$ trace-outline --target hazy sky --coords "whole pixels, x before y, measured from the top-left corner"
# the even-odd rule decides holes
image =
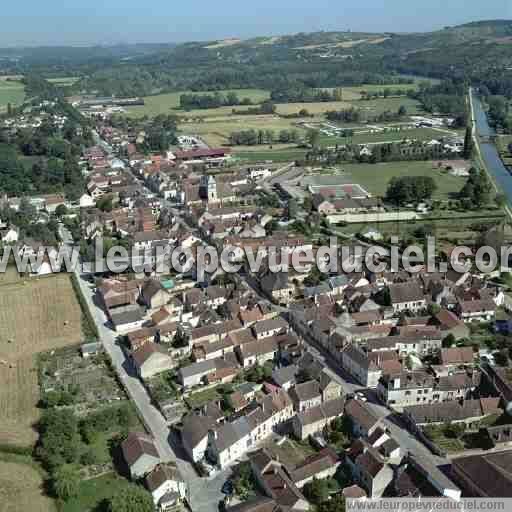
[[[512,0],[198,0],[194,1],[172,0],[27,0],[20,2],[4,0],[0,17],[0,46],[75,44],[90,44],[124,42],[176,42],[214,39],[234,36],[243,38],[258,35],[283,34],[303,31],[326,30],[381,31],[424,31],[481,19],[512,19]]]

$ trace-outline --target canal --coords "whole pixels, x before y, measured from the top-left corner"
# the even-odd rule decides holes
[[[499,155],[496,145],[491,142],[486,142],[480,138],[494,137],[495,132],[488,122],[487,117],[480,100],[475,93],[471,91],[472,97],[474,118],[477,135],[479,136],[481,153],[485,164],[489,172],[494,176],[499,192],[505,195],[510,205],[512,205],[512,176],[510,172],[503,163]]]

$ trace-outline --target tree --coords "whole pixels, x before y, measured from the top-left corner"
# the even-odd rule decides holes
[[[131,485],[131,486],[115,495],[115,496],[109,499],[107,507],[108,512],[154,512],[154,504],[151,495],[142,487],[135,485]]]
[[[464,144],[464,150],[463,154],[465,159],[469,160],[472,158],[474,150],[474,144],[471,125],[466,128]]]
[[[451,333],[444,338],[443,337],[442,344],[443,348],[450,348],[455,344],[456,340],[455,336]]]
[[[67,500],[77,495],[80,483],[80,478],[75,468],[71,464],[66,464],[56,469],[53,475],[52,482],[52,487],[54,492],[57,497],[63,500]]]
[[[317,508],[317,512],[345,512],[346,509],[344,497],[340,494],[337,494],[331,499],[320,504]]]
[[[469,178],[459,194],[461,200],[467,199],[474,207],[479,208],[485,205],[489,202],[492,189],[492,185],[484,169],[478,170],[472,167],[469,172]]]
[[[113,207],[113,199],[111,195],[106,195],[100,198],[99,198],[96,204],[97,208],[103,211],[108,212],[112,211]]]
[[[305,485],[303,489],[305,497],[314,504],[317,505],[328,500],[329,496],[329,487],[327,479],[319,479],[313,478],[313,480]]]
[[[315,148],[318,146],[320,134],[318,130],[309,130],[307,133],[306,138],[307,142],[311,145],[311,147]]]
[[[434,303],[428,305],[427,311],[430,316],[434,316],[438,314],[441,310],[441,308],[438,304]]]
[[[56,207],[55,212],[55,213],[58,217],[62,217],[68,213],[68,209],[66,205],[64,204],[60,204]]]
[[[500,208],[504,208],[506,206],[507,200],[505,195],[500,193],[501,194],[497,194],[495,198],[496,205]]]
[[[397,112],[399,117],[403,117],[407,115],[407,110],[405,106],[403,105],[401,105],[398,110],[398,112]]]
[[[416,203],[430,199],[437,188],[436,184],[432,177],[428,176],[404,176],[402,177],[393,177],[389,182],[386,194],[386,199],[390,202],[398,206],[404,205],[408,203]]]
[[[287,208],[288,218],[290,219],[294,219],[297,217],[298,211],[298,207],[297,202],[295,199],[291,198],[288,202]]]

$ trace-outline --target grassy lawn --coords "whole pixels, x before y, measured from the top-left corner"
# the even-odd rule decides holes
[[[412,129],[405,129],[397,131],[391,131],[372,133],[361,133],[355,132],[354,136],[350,137],[344,137],[328,136],[324,135],[320,137],[320,145],[325,146],[333,146],[337,144],[345,144],[349,143],[356,144],[387,142],[399,142],[405,139],[414,139],[427,141],[449,135],[448,132],[425,128],[416,128]],[[454,131],[453,136],[458,135]]]
[[[130,117],[154,116],[161,114],[178,113],[193,117],[194,116],[204,117],[230,114],[233,108],[243,110],[249,107],[244,106],[230,107],[223,107],[216,109],[204,109],[194,110],[186,112],[179,109],[180,102],[179,99],[182,94],[214,94],[215,91],[205,92],[184,91],[144,97],[145,105],[141,106],[134,106],[125,108]],[[239,90],[223,90],[218,92],[225,94],[231,92],[235,92],[238,96],[240,100],[247,98],[251,99],[253,103],[257,104],[269,98],[269,92],[261,89],[241,89]]]
[[[420,103],[413,99],[406,97],[392,97],[390,98],[381,98],[369,100],[365,100],[351,101],[350,104],[354,107],[362,110],[370,114],[379,114],[388,111],[397,112],[402,105],[406,108],[409,115],[415,115],[413,114],[423,113]]]
[[[442,450],[446,452],[456,452],[464,450],[465,446],[463,442],[459,438],[451,437],[447,437],[444,431],[442,425],[437,425],[433,426],[428,426],[424,428],[424,430],[428,437]]]
[[[279,457],[280,461],[293,468],[300,464],[304,459],[313,454],[317,451],[310,445],[308,441],[303,441],[301,442],[287,438],[281,445],[278,445],[274,442],[267,443],[266,447],[274,457]]]
[[[286,103],[276,104],[276,109],[277,113],[284,115],[297,114],[301,109],[306,109],[311,114],[322,114],[329,111],[338,110],[342,110],[350,108],[351,104],[348,102],[343,101],[339,102],[333,101],[331,102],[320,102],[298,103]]]
[[[22,104],[24,100],[25,96],[24,86],[22,82],[18,81],[14,81],[0,80],[0,111],[4,109],[10,102],[13,106]]]
[[[108,499],[115,495],[124,491],[132,485],[129,481],[113,473],[89,480],[82,481],[79,488],[79,493],[77,497],[66,502],[62,506],[60,512],[89,512],[99,510],[99,506],[103,501]]]
[[[386,192],[388,184],[392,177],[411,176],[431,176],[437,184],[437,190],[434,196],[437,199],[448,199],[450,195],[459,192],[464,185],[466,179],[458,177],[454,177],[446,172],[433,167],[432,162],[426,161],[412,161],[410,162],[400,162],[369,164],[343,164],[341,167],[345,173],[347,183],[357,183],[373,194],[379,196],[384,196]]]
[[[216,387],[205,390],[197,392],[190,395],[185,399],[190,408],[193,409],[200,407],[211,401],[220,400],[222,397],[218,392]]]
[[[298,130],[301,136],[305,135],[305,131],[300,127],[296,126],[296,120],[284,119],[274,115],[219,115],[221,116],[197,119],[193,119],[192,122],[181,122],[179,126],[182,133],[197,135],[201,137],[212,146],[225,145],[229,143],[229,137],[232,132],[248,130],[252,129],[257,130],[273,130],[276,136],[278,135],[281,130],[290,130],[294,129]]]
[[[253,151],[241,151],[237,149],[234,150],[235,156],[247,162],[255,162],[269,160],[276,162],[289,162],[302,159],[306,155],[306,150],[295,148],[291,149],[276,149],[264,151],[257,149]]]
[[[364,84],[360,86],[356,86],[350,87],[340,86],[343,92],[343,97],[342,97],[344,101],[352,101],[361,99],[361,91],[370,92],[379,92],[388,89],[396,90],[407,91],[411,89],[416,90],[418,87],[419,82],[416,81],[412,84],[381,85],[369,84]],[[332,91],[335,88],[325,88],[324,90]]]

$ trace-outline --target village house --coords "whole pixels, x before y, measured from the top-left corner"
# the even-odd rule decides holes
[[[417,283],[411,281],[404,283],[393,283],[388,286],[390,295],[391,303],[395,314],[406,311],[416,313],[426,308],[426,300],[422,290],[422,287]]]
[[[147,343],[140,348],[132,353],[131,357],[136,370],[139,377],[143,380],[150,378],[158,374],[171,369],[174,367],[174,361],[165,348],[156,343]]]
[[[295,292],[295,286],[289,280],[288,272],[269,272],[260,278],[260,285],[262,292],[276,304],[285,305],[290,304],[293,300]]]
[[[208,416],[201,416],[194,413],[190,413],[184,417],[182,421],[181,438],[183,446],[187,455],[192,462],[198,462],[203,459],[208,445],[208,436],[209,430],[215,428],[216,422]]]
[[[160,458],[152,437],[142,433],[130,432],[121,445],[121,449],[124,459],[129,467],[131,478],[136,480],[150,473],[160,462]]]
[[[285,320],[280,317],[260,321],[253,324],[252,329],[257,339],[259,340],[287,333],[289,329],[289,325]]]
[[[345,459],[348,466],[350,467],[353,479],[367,492],[369,498],[374,499],[382,497],[386,489],[393,479],[394,475],[393,470],[385,461],[376,449],[360,440],[356,440],[348,451]]]
[[[465,400],[461,402],[455,401],[427,404],[421,404],[404,407],[402,413],[404,418],[413,430],[425,425],[442,424],[449,422],[453,424],[462,423],[471,428],[487,417],[495,415],[501,415],[502,411],[499,406],[500,398],[485,398]]]
[[[377,388],[377,394],[388,406],[401,407],[423,403],[427,404],[437,402],[458,400],[470,398],[472,393],[480,383],[481,373],[476,371],[461,372],[435,378],[431,375],[423,371],[413,371],[382,377]]]
[[[343,414],[345,401],[342,397],[310,408],[302,412],[297,413],[292,422],[293,433],[297,439],[304,440],[315,433],[320,432],[331,423],[335,419]]]
[[[272,372],[272,379],[274,383],[282,388],[287,391],[296,383],[296,376],[299,370],[296,365],[292,365],[279,368],[275,368]]]
[[[434,315],[430,321],[431,324],[437,326],[441,331],[443,338],[451,334],[456,340],[469,337],[470,332],[468,326],[464,324],[464,322],[459,319],[455,313],[446,309],[441,309],[438,313]]]
[[[343,369],[355,378],[362,385],[369,388],[376,388],[379,380],[382,375],[382,371],[374,361],[369,359],[367,355],[359,348],[353,344],[349,344],[341,351],[341,361]]]
[[[507,497],[512,497],[512,450],[507,450],[495,453],[487,453],[463,456],[452,461],[451,476],[455,482],[459,484],[467,496],[486,498]]]
[[[229,369],[236,372],[238,368],[238,364],[235,358],[217,358],[194,363],[190,365],[180,368],[177,373],[178,381],[184,388],[191,388],[203,384],[206,377],[211,374]]]
[[[306,499],[291,479],[285,467],[277,461],[273,460],[268,451],[263,448],[252,453],[249,458],[253,474],[257,482],[268,498],[272,499],[275,508],[276,504],[279,510],[288,510],[300,512],[309,510],[310,506]],[[276,511],[276,508],[271,509]]]
[[[336,473],[341,463],[341,461],[332,448],[326,448],[317,453],[312,455],[305,459],[300,465],[296,466],[294,470],[290,471],[290,476],[295,485],[300,489],[302,489],[306,483],[310,482],[314,479],[319,479],[332,478]]]
[[[497,308],[496,303],[491,299],[474,299],[476,300],[460,301],[456,307],[456,311],[460,318],[466,323],[475,321],[476,322],[489,322],[494,320]]]
[[[136,330],[141,328],[144,322],[144,318],[142,312],[142,308],[136,304],[132,304],[116,308],[113,310],[109,311],[109,315],[116,332],[121,334],[125,334],[131,331]]]
[[[243,344],[235,348],[239,360],[242,367],[246,368],[257,364],[262,365],[269,361],[273,361],[276,357],[279,349],[276,338],[272,337]]]
[[[322,403],[322,397],[319,383],[315,380],[308,381],[298,384],[291,388],[290,393],[289,393],[295,408],[296,412],[303,412]]]
[[[440,356],[441,364],[449,370],[452,369],[463,366],[469,366],[473,365],[475,356],[472,347],[456,347],[452,348],[443,348],[440,352]]]
[[[155,279],[150,279],[142,285],[141,292],[141,297],[146,307],[150,309],[154,309],[161,308],[166,305],[170,298],[168,292],[164,288],[161,282]]]
[[[255,401],[252,408],[243,415],[233,421],[222,424],[210,431],[208,450],[209,457],[216,462],[221,468],[225,468],[271,434],[280,424],[289,420],[293,414],[293,405],[285,390],[276,390]]]
[[[355,399],[350,399],[345,406],[345,414],[351,421],[352,432],[355,437],[369,437],[381,424],[380,420],[375,416],[366,403]]]
[[[181,500],[186,498],[188,494],[187,489],[187,485],[175,464],[167,463],[159,465],[145,477],[145,485],[152,496],[155,507],[160,511],[163,512],[173,509]]]

